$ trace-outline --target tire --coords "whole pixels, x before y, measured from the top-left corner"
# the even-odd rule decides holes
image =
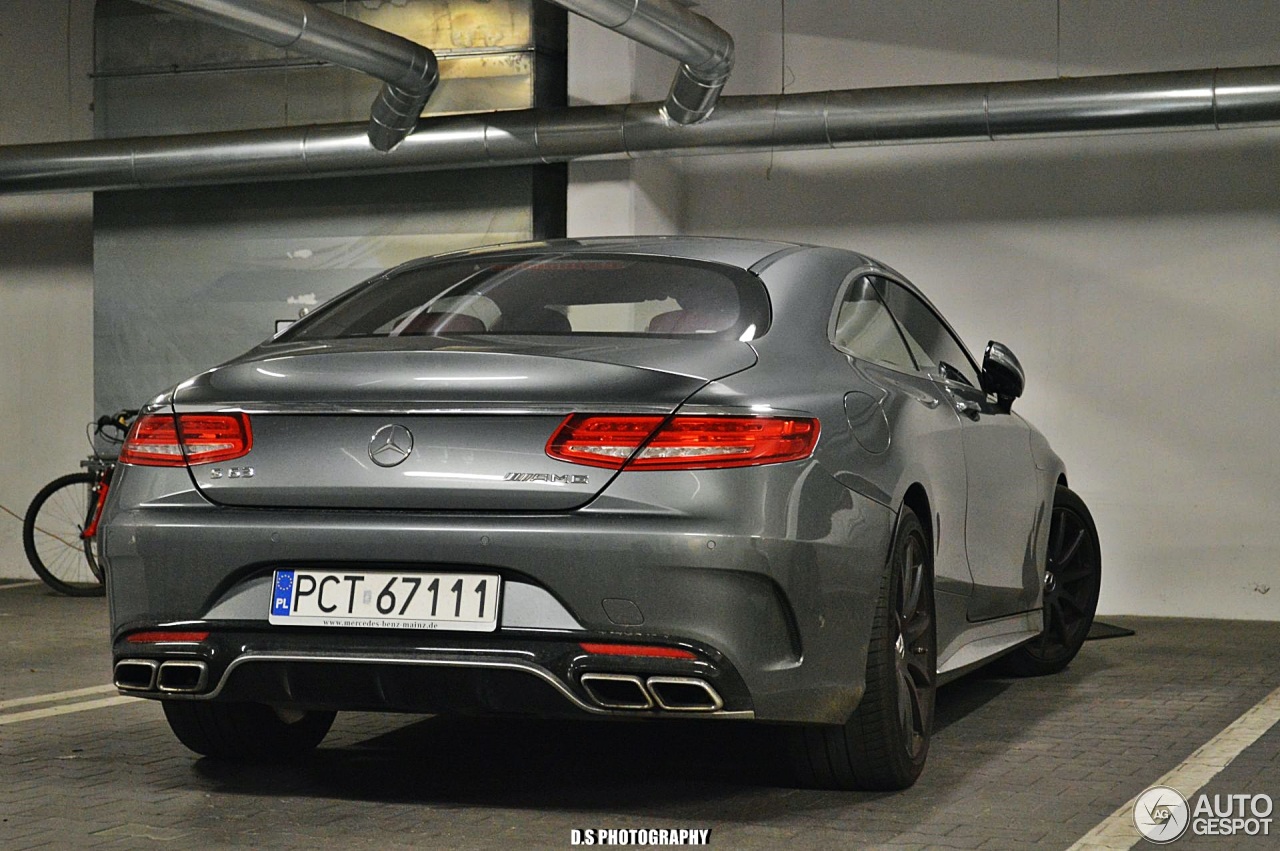
[[[302,756],[316,748],[328,733],[337,713],[330,711],[284,711],[262,704],[164,700],[163,706],[167,721],[175,736],[190,750],[210,758],[234,762],[265,762],[284,761]]]
[[[997,667],[1004,673],[1022,677],[1041,676],[1061,672],[1074,659],[1087,637],[1094,618],[1100,590],[1101,574],[1100,546],[1094,521],[1085,503],[1072,490],[1060,485],[1056,490],[1050,528],[1043,603],[1044,628],[1039,636],[1001,659]]]
[[[859,705],[845,725],[811,725],[789,729],[791,762],[801,785],[816,788],[865,791],[906,789],[915,783],[925,764],[933,725],[937,650],[930,541],[914,512],[903,507],[875,611],[866,664],[866,688]]]
[[[25,513],[23,527],[23,544],[29,562],[35,572],[51,589],[70,596],[101,596],[105,591],[102,573],[96,557],[96,542],[80,537],[96,504],[95,477],[88,472],[65,475],[52,481],[37,493]]]

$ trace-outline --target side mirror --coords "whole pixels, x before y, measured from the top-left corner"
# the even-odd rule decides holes
[[[1011,409],[1013,400],[1021,396],[1025,386],[1025,373],[1019,361],[1009,348],[1003,344],[995,341],[990,341],[984,354],[982,380],[983,388],[986,392],[997,396],[1001,406],[1006,412]]]

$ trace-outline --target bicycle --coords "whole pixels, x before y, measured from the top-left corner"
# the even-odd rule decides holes
[[[23,543],[28,560],[36,574],[53,590],[68,596],[100,596],[105,593],[105,577],[97,555],[97,528],[118,454],[114,449],[122,443],[137,410],[122,410],[110,416],[104,416],[86,426],[86,434],[93,453],[79,464],[85,471],[61,476],[48,483],[34,497],[25,514],[23,524]],[[99,438],[110,448],[100,453],[95,438]]]

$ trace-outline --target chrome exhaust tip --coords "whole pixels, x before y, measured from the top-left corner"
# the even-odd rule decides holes
[[[585,673],[579,678],[582,686],[597,704],[608,709],[643,710],[650,709],[655,705],[640,677],[631,675],[599,673]]]
[[[113,673],[113,682],[116,688],[125,691],[151,691],[155,689],[158,671],[160,663],[154,660],[134,659],[126,659],[116,663]]]
[[[677,712],[712,712],[721,710],[724,705],[722,698],[710,684],[698,678],[682,677],[650,677],[647,681],[648,690],[662,710]]]
[[[156,684],[160,692],[169,693],[193,693],[202,691],[208,682],[208,667],[205,662],[193,660],[179,660],[177,661],[167,661],[160,664],[156,679]]]

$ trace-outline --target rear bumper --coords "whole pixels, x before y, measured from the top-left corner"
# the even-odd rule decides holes
[[[117,686],[126,694],[161,699],[253,701],[291,708],[467,714],[502,714],[547,717],[633,716],[755,717],[746,685],[725,658],[709,648],[690,648],[698,659],[599,657],[584,651],[577,641],[542,638],[437,639],[426,643],[416,636],[374,634],[370,631],[345,634],[342,647],[335,647],[332,634],[302,629],[286,635],[246,624],[211,624],[210,638],[196,643],[140,646],[118,639],[115,648]],[[668,683],[699,684],[694,699],[672,700],[664,690]],[[620,697],[599,685],[626,685]]]
[[[163,698],[246,700],[329,708],[432,712],[517,712],[544,715],[639,714],[602,708],[580,681],[585,672],[637,677],[646,688],[650,677],[697,678],[710,684],[723,705],[708,713],[783,722],[840,723],[861,697],[868,634],[893,521],[892,512],[819,474],[808,476],[799,505],[783,496],[781,506],[736,504],[726,490],[714,516],[638,513],[622,507],[542,515],[483,515],[229,508],[211,505],[193,492],[149,486],[153,497],[109,504],[101,541],[108,577],[115,661],[197,660],[207,665],[207,677],[199,692],[131,691]],[[504,584],[500,629],[487,634],[273,627],[267,623],[271,572],[279,566],[319,566],[497,572]],[[655,643],[691,648],[698,661],[612,657],[606,666],[580,652],[580,641]],[[206,646],[133,645],[125,638],[137,630],[177,625],[211,632]],[[132,470],[124,467],[111,497],[128,498]],[[663,714],[659,706],[640,714]]]

